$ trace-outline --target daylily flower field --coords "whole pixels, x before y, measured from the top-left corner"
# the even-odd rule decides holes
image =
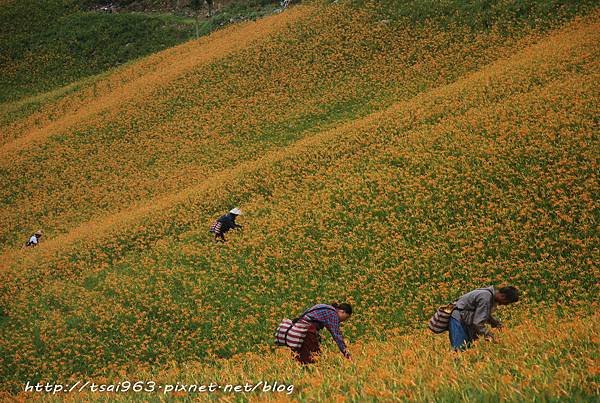
[[[386,400],[591,401],[599,399],[599,220],[600,10],[590,7],[531,23],[498,21],[483,29],[455,20],[386,19],[375,1],[359,7],[344,1],[337,3],[305,3],[256,21],[238,24],[46,94],[0,105],[0,397],[32,398],[23,388],[24,382],[94,380],[103,383],[146,378],[165,383],[277,381],[295,385],[294,394],[174,394],[170,397],[213,399]],[[520,303],[497,309],[504,326],[494,342],[480,342],[464,354],[451,353],[446,334],[434,337],[425,326],[435,309],[471,289],[490,285],[514,284],[522,291]],[[344,360],[326,331],[321,362],[304,369],[291,360],[287,350],[273,347],[273,333],[281,318],[293,317],[314,303],[351,302],[355,314],[341,326],[354,360]],[[208,228],[215,218],[237,205],[246,213],[237,220],[245,228],[227,233],[227,244],[213,244]],[[21,249],[22,244],[38,227],[44,229],[44,238],[37,248]],[[103,398],[90,393],[62,395],[74,401]],[[149,397],[131,393],[113,395],[127,401]]]

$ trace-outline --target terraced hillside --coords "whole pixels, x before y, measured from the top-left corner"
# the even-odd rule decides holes
[[[597,399],[598,285],[598,150],[600,14],[589,7],[562,8],[537,20],[502,12],[482,25],[443,16],[424,20],[387,16],[378,5],[303,5],[256,22],[237,25],[149,57],[81,84],[81,88],[40,96],[41,108],[33,113],[18,102],[0,105],[1,250],[0,271],[0,380],[3,390],[18,393],[25,381],[158,377],[165,380],[213,375],[262,379],[283,371],[301,388],[299,398],[368,397],[431,398],[440,386],[440,400],[494,396],[497,392],[512,399],[574,397]],[[482,346],[456,359],[446,351],[446,339],[424,336],[423,324],[437,304],[454,298],[468,288],[488,284],[513,283],[523,290],[523,301],[499,313],[508,325],[498,345]],[[349,300],[357,313],[342,327],[357,359],[347,363],[327,354],[321,366],[303,371],[269,348],[276,323],[317,301]],[[207,229],[215,217],[236,204],[246,211],[243,232],[231,234],[226,245],[212,244]],[[40,226],[47,239],[36,249],[20,250],[21,241]],[[518,365],[494,377],[492,362],[527,357]],[[451,368],[469,380],[466,392],[452,376],[436,383],[439,374]],[[471,365],[478,365],[496,390],[485,387]],[[574,338],[566,340],[561,328],[570,330]]]

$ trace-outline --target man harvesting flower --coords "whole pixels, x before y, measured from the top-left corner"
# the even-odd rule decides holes
[[[485,327],[488,323],[494,328],[501,328],[502,324],[491,315],[498,305],[506,305],[519,301],[519,295],[518,290],[512,286],[503,287],[497,290],[492,286],[489,287],[477,289],[463,295],[454,303],[454,308],[450,317],[449,326],[449,336],[452,347],[455,351],[462,351],[469,347],[474,340],[481,336],[490,339],[493,334]]]

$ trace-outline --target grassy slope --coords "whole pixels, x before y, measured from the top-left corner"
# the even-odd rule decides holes
[[[428,88],[446,83],[508,52],[518,38],[505,38],[493,32],[479,36],[462,27],[451,31],[422,28],[415,32],[412,26],[399,27],[376,23],[369,14],[347,11],[334,18],[325,13],[315,21],[332,25],[328,31],[316,30],[313,22],[299,24],[284,33],[242,50],[240,45],[225,35],[218,35],[219,41],[201,41],[203,47],[197,47],[194,42],[129,68],[75,94],[37,114],[8,126],[3,132],[0,167],[7,183],[1,192],[8,205],[2,212],[3,226],[0,238],[5,244],[14,245],[21,240],[17,229],[42,225],[55,235],[97,215],[127,207],[133,202],[184,188],[208,174],[252,158],[271,147],[284,145],[322,126],[352,116],[361,115],[400,99],[407,99]],[[52,213],[48,205],[32,203],[35,197],[47,198],[52,193]],[[26,156],[13,157],[27,142],[31,143]],[[69,164],[75,171],[65,171],[65,160],[80,160],[80,164]],[[30,171],[27,186],[22,185],[24,168]],[[414,47],[413,40],[424,42],[424,47]],[[251,23],[239,36],[254,30]],[[348,35],[348,27],[354,27],[354,34]],[[34,144],[47,136],[49,141]],[[224,156],[238,154],[235,160]],[[160,163],[166,156],[170,164]],[[426,69],[434,61],[436,68]]]
[[[77,0],[47,0],[42,2],[30,0],[6,1],[0,5],[0,58],[0,103],[6,103],[0,107],[16,109],[23,115],[39,108],[39,98],[30,98],[105,71],[133,60],[189,40],[196,35],[195,19],[176,11],[159,13],[128,12],[124,8],[118,13],[107,13],[89,10],[93,1]],[[211,18],[202,18],[198,26],[198,35],[205,35],[235,20],[258,18],[273,12],[275,6],[268,1],[257,0],[249,2],[233,2],[222,8]],[[145,1],[136,3],[143,8]],[[152,9],[152,4],[146,4],[147,9]]]
[[[70,0],[51,0],[42,2],[26,0],[8,2],[0,7],[0,47],[2,51],[0,58],[0,102],[14,101],[24,97],[51,90],[132,60],[183,42],[192,36],[193,26],[182,18],[168,18],[138,13],[110,14],[85,10],[85,2]]]
[[[3,139],[2,177],[18,179],[23,168],[39,169],[29,185],[10,182],[7,195],[15,195],[3,208],[3,223],[43,224],[54,239],[29,254],[11,250],[17,241],[6,229],[2,288],[3,384],[8,387],[21,378],[110,374],[114,370],[127,369],[133,372],[171,360],[182,362],[205,355],[225,356],[268,342],[275,322],[316,300],[348,299],[360,307],[355,320],[344,326],[350,338],[379,335],[387,325],[408,331],[424,319],[435,304],[455,296],[458,290],[486,282],[512,281],[526,290],[527,306],[506,313],[509,324],[548,307],[568,315],[586,315],[596,310],[592,289],[597,279],[593,196],[597,190],[594,128],[597,124],[597,15],[541,40],[535,29],[501,34],[493,30],[473,34],[467,28],[377,24],[373,30],[371,13],[358,14],[338,5],[326,11],[303,7],[261,23],[237,27],[201,42],[201,46],[230,43],[255,31],[257,43],[196,59],[203,49],[185,45],[101,79],[95,86],[59,102],[71,102],[74,118],[60,113],[61,105],[47,104],[43,113],[15,124]],[[206,225],[227,205],[239,202],[250,212],[245,233],[231,235],[232,246],[219,249],[207,243]],[[46,202],[29,205],[32,190]],[[289,22],[295,24],[276,34],[272,27]],[[166,70],[173,60],[189,61]],[[217,167],[209,156],[224,156]],[[564,295],[573,299],[564,313]],[[213,80],[200,80],[208,70]],[[229,193],[219,192],[225,182]]]

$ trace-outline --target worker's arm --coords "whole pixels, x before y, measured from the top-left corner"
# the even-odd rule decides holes
[[[336,312],[329,313],[328,312],[324,321],[325,326],[331,334],[338,347],[340,351],[346,358],[350,358],[350,354],[347,348],[340,330],[340,323],[339,318]]]
[[[473,326],[475,329],[477,335],[482,335],[488,338],[491,334],[485,325],[489,322],[491,317],[490,312],[491,308],[489,298],[487,298],[483,295],[482,295],[476,299],[476,307],[473,318]]]

